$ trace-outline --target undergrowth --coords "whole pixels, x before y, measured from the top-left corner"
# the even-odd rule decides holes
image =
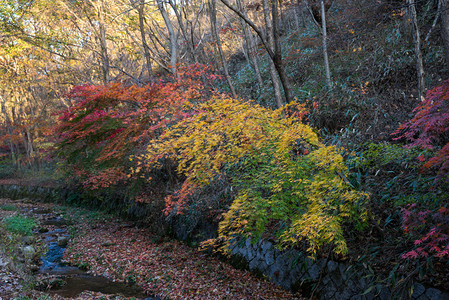
[[[7,218],[3,220],[4,225],[7,230],[13,233],[16,233],[24,236],[29,235],[31,235],[33,229],[36,225],[36,223],[33,219],[19,215],[15,215]]]

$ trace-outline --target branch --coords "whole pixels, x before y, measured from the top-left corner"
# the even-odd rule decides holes
[[[272,60],[274,59],[274,52],[270,49],[272,48],[267,45],[267,42],[263,36],[262,32],[260,31],[258,27],[241,12],[236,8],[231,5],[227,0],[220,0],[222,3],[234,12],[248,24],[257,34],[261,40],[264,46],[264,47]]]
[[[430,37],[432,32],[436,25],[441,12],[441,0],[439,0],[438,3],[437,11],[435,17],[435,18],[430,29],[427,34],[425,39],[425,43],[427,43]]]
[[[141,84],[144,84],[144,82],[130,74],[125,71],[121,68],[117,66],[114,66],[110,65],[109,67],[113,69],[116,69],[127,76],[131,78],[137,82]]]

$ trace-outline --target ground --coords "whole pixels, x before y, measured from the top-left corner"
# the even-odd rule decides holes
[[[70,207],[59,207],[52,204],[34,203],[26,199],[18,200],[0,199],[0,208],[15,206],[19,208],[31,207],[52,210],[73,222],[68,230],[71,234],[70,245],[65,257],[69,263],[88,269],[90,274],[103,275],[115,281],[122,281],[142,287],[149,295],[170,299],[299,299],[299,295],[294,295],[263,279],[255,277],[251,272],[239,270],[211,255],[189,247],[177,241],[171,240],[162,240],[144,228],[139,228],[128,222],[96,212]],[[0,287],[0,299],[36,299],[68,299],[57,296],[34,291],[30,281],[30,273],[24,268],[12,268],[9,257],[4,252],[0,259],[0,277],[4,283]],[[75,299],[109,298],[104,295],[85,293]],[[0,219],[22,211],[5,210],[0,209]],[[33,281],[38,276],[33,276]]]

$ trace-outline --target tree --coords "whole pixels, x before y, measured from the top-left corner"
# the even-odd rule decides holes
[[[152,80],[153,74],[151,60],[151,56],[149,47],[146,40],[146,36],[144,22],[144,16],[145,0],[139,0],[138,8],[139,28],[140,33],[142,42],[142,46],[144,51],[144,55],[146,60],[146,66],[148,74],[149,80],[150,81]]]
[[[425,89],[424,78],[424,72],[422,56],[421,47],[420,33],[418,24],[416,11],[415,6],[415,0],[407,0],[408,9],[413,29],[413,40],[415,51],[416,63],[416,67],[418,83],[418,99],[423,100],[423,94]]]
[[[174,74],[176,74],[176,65],[178,61],[178,53],[177,36],[175,33],[173,25],[171,20],[165,8],[164,3],[162,0],[156,0],[158,8],[164,20],[167,29],[169,34],[170,54],[170,71]]]
[[[427,92],[426,97],[414,110],[415,116],[410,120],[402,124],[393,134],[398,135],[397,139],[404,139],[411,142],[410,147],[418,147],[426,149],[438,149],[437,153],[426,162],[423,167],[426,169],[437,167],[438,171],[435,183],[437,183],[441,180],[445,181],[449,181],[449,139],[447,134],[449,127],[449,115],[447,112],[449,109],[449,82],[447,79],[437,86],[431,89]],[[425,162],[426,158],[424,155],[419,158]]]
[[[322,24],[321,28],[322,34],[323,52],[325,69],[326,75],[326,82],[328,87],[332,86],[331,85],[331,79],[329,63],[327,47],[327,42],[326,13],[325,4],[323,0],[320,1],[321,11],[321,18]]]
[[[259,89],[262,89],[263,85],[263,81],[260,73],[259,66],[258,58],[256,52],[256,44],[254,40],[254,37],[252,33],[249,29],[247,24],[241,19],[240,20],[241,26],[244,38],[244,51],[247,57],[248,64],[252,66],[254,70],[259,86]],[[238,8],[242,11],[245,16],[247,16],[246,10],[242,4],[241,0],[237,0]]]
[[[443,42],[444,47],[445,49],[445,53],[446,67],[449,68],[449,0],[440,0],[441,2],[441,35]]]
[[[223,51],[219,35],[217,28],[216,11],[216,0],[209,0],[209,7],[210,17],[211,31],[214,38],[215,43],[217,51],[218,51],[222,66],[223,66],[223,70],[225,74],[225,77],[230,88],[232,96],[236,98],[236,93],[230,77]]]
[[[270,46],[271,51],[275,52],[275,44],[274,25],[270,17],[270,8],[267,0],[262,0],[264,20],[265,20],[266,31],[267,41]],[[270,73],[271,79],[273,86],[275,98],[278,108],[283,107],[283,102],[281,94],[280,89],[278,78],[276,73],[276,69],[274,60],[270,60]]]
[[[194,63],[198,63],[198,60],[195,51],[195,47],[192,39],[188,37],[187,29],[186,28],[183,22],[183,20],[179,11],[178,6],[173,0],[169,0],[170,5],[176,16],[177,22],[178,20],[178,25],[180,29],[185,42],[187,44],[189,53]],[[187,3],[183,4],[187,6]]]
[[[268,54],[275,67],[282,85],[287,104],[293,101],[293,96],[292,96],[288,77],[286,73],[283,65],[282,56],[282,51],[279,39],[279,21],[278,0],[271,1],[271,15],[273,40],[273,44],[270,43],[267,37],[265,37],[260,28],[259,28],[246,16],[237,8],[232,5],[226,0],[220,0],[221,2],[235,13],[247,23],[256,33],[262,42],[264,48]],[[268,8],[268,5],[265,6]]]
[[[315,23],[318,24],[322,23],[322,16],[324,15],[331,6],[333,2],[333,0],[304,0],[308,9],[310,9],[311,15]],[[322,3],[323,1],[324,10],[324,14],[323,14],[322,10],[323,10],[321,1]]]

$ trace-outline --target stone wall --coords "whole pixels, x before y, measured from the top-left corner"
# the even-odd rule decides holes
[[[253,243],[249,239],[235,243],[231,248],[233,255],[243,258],[248,262],[250,271],[261,272],[271,281],[276,283],[289,290],[301,290],[302,295],[312,294],[317,295],[321,299],[379,299],[383,300],[392,299],[407,299],[406,295],[392,295],[390,289],[380,284],[368,269],[358,268],[348,264],[325,259],[313,260],[300,251],[294,250],[281,251],[275,248],[271,242],[263,240],[257,243]],[[433,288],[426,288],[421,284],[415,283],[411,299],[428,300],[449,300],[449,294]]]
[[[32,198],[39,201],[55,201],[67,198],[68,191],[63,189],[59,189],[48,187],[21,185],[9,184],[7,185],[0,185],[0,197],[7,198],[15,199],[26,198]]]

